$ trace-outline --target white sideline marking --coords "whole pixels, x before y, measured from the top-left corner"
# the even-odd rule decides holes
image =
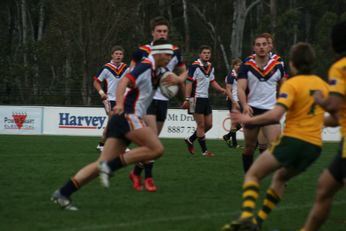
[[[93,225],[94,226],[88,225],[88,226],[72,228],[68,229],[64,228],[65,229],[57,229],[54,231],[64,231],[99,230],[103,230],[113,228],[127,227],[143,225],[154,223],[189,220],[196,219],[208,219],[214,217],[218,217],[231,216],[236,215],[240,213],[240,208],[239,211],[228,212],[214,213],[210,213],[202,215],[190,215],[170,217],[165,217],[154,219],[145,219],[147,220],[128,222],[115,224]],[[276,208],[274,211],[282,211],[299,209],[304,208],[308,208],[312,207],[313,203],[309,203],[311,204],[289,206]],[[334,204],[332,205],[341,205],[346,204],[346,201],[336,201],[332,203]]]

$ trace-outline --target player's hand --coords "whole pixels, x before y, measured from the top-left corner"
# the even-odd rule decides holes
[[[181,107],[184,109],[189,109],[189,101],[185,100],[182,105]]]
[[[108,115],[111,111],[111,105],[108,99],[106,97],[106,99],[101,102],[105,105],[104,106],[105,110]]]
[[[113,109],[114,114],[116,114],[120,115],[124,112],[124,108],[123,105],[117,104]]]
[[[162,83],[165,85],[171,86],[172,85],[176,85],[180,84],[180,79],[173,75],[174,74],[169,74],[166,78],[162,80]]]
[[[238,102],[234,101],[233,103],[232,101],[232,109],[234,109],[238,111],[240,111],[240,106]]]
[[[246,114],[239,113],[241,112],[237,110],[232,110],[231,113],[231,121],[235,123],[243,124],[247,124],[251,118],[250,115]]]
[[[320,90],[316,90],[313,94],[314,99],[315,103],[317,103],[319,105],[323,104],[324,100],[324,96],[322,92]]]
[[[245,114],[251,116],[253,115],[253,110],[250,106],[246,104],[243,109],[243,114]]]

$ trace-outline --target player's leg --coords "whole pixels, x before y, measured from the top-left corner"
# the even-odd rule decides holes
[[[99,161],[102,160],[102,153],[100,158],[96,161],[87,165],[82,168],[70,179],[60,188],[53,193],[52,200],[59,205],[59,206],[69,210],[77,210],[77,208],[71,204],[71,198],[70,200],[71,195],[77,191],[83,186],[98,176],[99,171],[98,166]],[[126,148],[126,144],[119,140],[113,144],[113,150],[114,148],[115,154],[113,155],[119,155],[124,152]]]
[[[334,196],[338,190],[342,188],[343,185],[332,176],[329,170],[324,170],[319,179],[315,202],[311,210],[307,220],[304,226],[303,231],[314,231],[318,230],[323,224],[328,217],[331,207]]]
[[[258,146],[259,152],[260,154],[264,152],[267,148],[268,146],[268,141],[266,137],[264,136],[263,131],[263,127],[261,127],[261,128],[258,135]]]
[[[254,212],[256,208],[256,202],[259,196],[259,184],[262,179],[269,174],[273,172],[281,167],[281,165],[271,153],[267,150],[260,156],[256,160],[250,168],[248,172],[246,173],[243,185],[243,189],[242,196],[243,200],[242,204],[241,213],[239,219],[235,220],[230,224],[226,224],[223,228],[223,230],[256,230],[257,225],[256,221],[254,217]]]
[[[281,199],[283,195],[285,188],[285,183],[289,180],[295,176],[299,174],[299,172],[293,169],[285,168],[281,168],[275,172],[272,178],[272,182],[269,188],[267,189],[265,197],[263,203],[262,207],[259,211],[256,218],[258,226],[261,227],[263,223],[268,217],[271,211],[277,206]]]
[[[168,107],[168,101],[160,100],[155,100],[157,101],[157,105],[155,121],[156,128],[153,131],[157,133],[158,137],[162,129],[167,115]],[[144,185],[145,189],[149,192],[153,192],[157,191],[157,188],[153,179],[153,170],[155,162],[154,160],[151,160],[144,163],[144,167],[145,175]],[[150,127],[154,126],[149,124],[149,128]]]
[[[263,126],[261,130],[262,130],[263,138],[266,140],[267,144],[267,148],[270,148],[270,145],[274,142],[280,137],[281,133],[281,125],[279,124],[273,124],[271,125]]]
[[[223,139],[230,148],[231,146],[231,142],[230,137],[231,139],[234,129],[233,124],[231,119],[229,120],[230,122],[230,130],[227,134],[223,135]],[[228,110],[230,114],[232,109],[232,105],[231,101],[227,100],[226,102]]]
[[[205,134],[212,128],[212,114],[211,112],[206,115],[204,115],[204,130],[205,128],[204,136],[200,137],[198,137],[198,141],[202,149],[203,155],[206,157],[212,157],[215,155],[210,151],[209,151],[207,147]]]
[[[116,101],[112,101],[104,100],[103,102],[106,114],[107,114],[108,118],[109,121],[113,113],[112,114],[113,107],[116,105]],[[108,123],[103,130],[102,135],[99,142],[98,146],[95,148],[98,150],[101,152],[102,152],[104,145],[105,142],[107,137],[106,133],[107,129],[107,128]]]
[[[143,127],[134,129],[126,133],[125,137],[138,145],[138,147],[131,150],[119,156],[115,156],[111,151],[102,153],[102,158],[107,161],[102,161],[99,166],[101,183],[107,188],[109,184],[109,177],[111,173],[123,167],[124,166],[142,161],[146,161],[155,159],[160,157],[163,153],[164,148],[158,138],[156,133],[154,133],[152,129],[148,127]],[[108,138],[106,144],[107,146]]]
[[[256,147],[259,128],[258,126],[245,126],[244,129],[244,139],[245,145],[244,150],[242,154],[243,169],[245,173],[246,173],[251,166],[253,162],[254,154]]]

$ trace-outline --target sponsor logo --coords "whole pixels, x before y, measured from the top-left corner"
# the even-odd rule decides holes
[[[329,85],[333,86],[337,84],[337,80],[336,79],[332,79],[328,81]]]
[[[13,112],[12,115],[12,117],[4,117],[4,129],[27,130],[34,130],[35,128],[35,123],[34,119],[28,119],[28,116],[26,112]]]
[[[99,129],[103,128],[104,123],[107,117],[105,116],[78,116],[70,115],[70,113],[59,113],[59,128],[86,129]]]
[[[286,93],[280,93],[279,96],[279,98],[288,98],[288,94]]]

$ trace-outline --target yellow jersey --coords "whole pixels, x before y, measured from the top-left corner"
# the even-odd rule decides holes
[[[313,93],[317,90],[321,91],[326,97],[329,92],[328,84],[319,77],[315,75],[298,75],[285,81],[280,90],[279,96],[277,100],[277,104],[285,107],[287,111],[285,125],[282,135],[296,138],[317,145],[322,146],[322,141],[321,134],[324,123],[324,110],[314,102]]]
[[[344,57],[339,60],[333,64],[329,70],[328,77],[329,75],[329,81],[330,93],[328,94],[338,95],[342,97],[343,97],[343,103],[339,112],[339,118],[340,130],[342,137],[346,137],[346,57]]]

